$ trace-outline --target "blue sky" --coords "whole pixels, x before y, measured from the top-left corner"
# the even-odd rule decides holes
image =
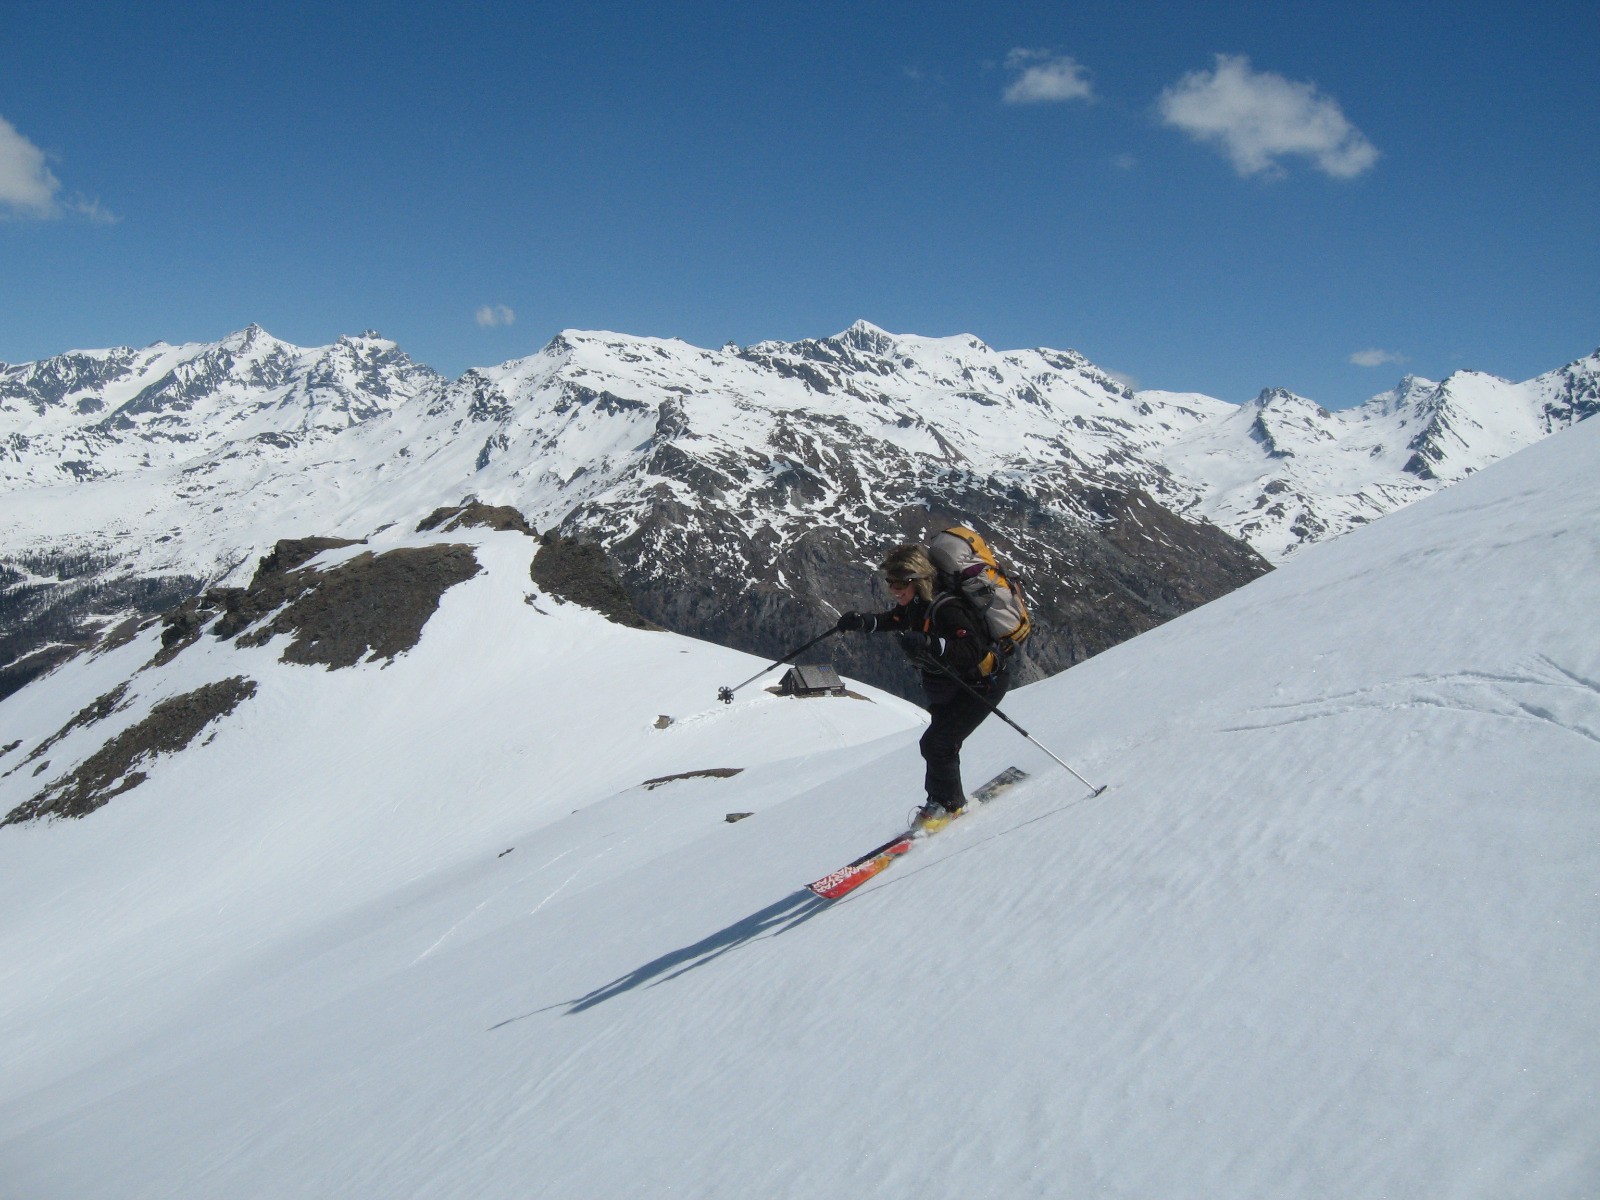
[[[1523,11],[1506,3],[812,3],[508,5],[112,4],[10,0],[0,99],[0,361],[23,362],[73,348],[215,339],[252,322],[303,346],[373,327],[446,375],[533,352],[564,326],[683,338],[700,346],[829,335],[861,317],[898,333],[975,334],[998,348],[1071,347],[1139,384],[1243,400],[1274,385],[1344,408],[1412,373],[1437,378],[1464,367],[1523,380],[1594,350],[1600,329],[1600,7],[1553,0]]]

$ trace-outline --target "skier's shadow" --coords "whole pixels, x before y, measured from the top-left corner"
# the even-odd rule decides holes
[[[568,1015],[579,1013],[640,986],[668,982],[694,969],[707,965],[728,952],[755,940],[787,932],[819,913],[829,903],[807,890],[802,889],[769,906],[746,917],[696,943],[668,953],[569,1003]]]
[[[708,964],[727,953],[760,938],[776,936],[794,928],[822,911],[830,904],[804,888],[779,901],[693,944],[668,953],[577,999],[539,1010],[543,1012],[564,1007],[569,1015],[579,1013],[641,986],[667,982]],[[490,1027],[497,1029],[525,1018],[514,1017]]]

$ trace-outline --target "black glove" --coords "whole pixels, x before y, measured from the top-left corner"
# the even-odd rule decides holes
[[[843,631],[862,631],[868,629],[868,618],[856,611],[846,611],[838,618],[836,629]]]
[[[936,657],[942,655],[944,650],[943,639],[920,631],[909,631],[901,634],[901,646],[907,656],[915,659],[931,656]]]

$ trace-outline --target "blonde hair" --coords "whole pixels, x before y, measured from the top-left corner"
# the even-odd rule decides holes
[[[915,544],[905,544],[894,547],[880,566],[887,575],[909,577],[914,581],[918,595],[926,602],[931,602],[934,595],[935,568],[922,546]]]

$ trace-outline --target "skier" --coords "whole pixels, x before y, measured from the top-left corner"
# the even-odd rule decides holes
[[[919,744],[926,766],[926,800],[912,821],[916,828],[960,814],[967,802],[960,775],[960,750],[965,740],[1001,700],[1009,683],[1005,657],[995,651],[984,621],[957,593],[936,591],[937,572],[924,548],[911,543],[893,549],[881,565],[896,607],[883,613],[844,612],[836,623],[839,630],[898,634],[905,654],[922,669],[922,681],[931,722]],[[966,683],[971,692],[950,675]]]

